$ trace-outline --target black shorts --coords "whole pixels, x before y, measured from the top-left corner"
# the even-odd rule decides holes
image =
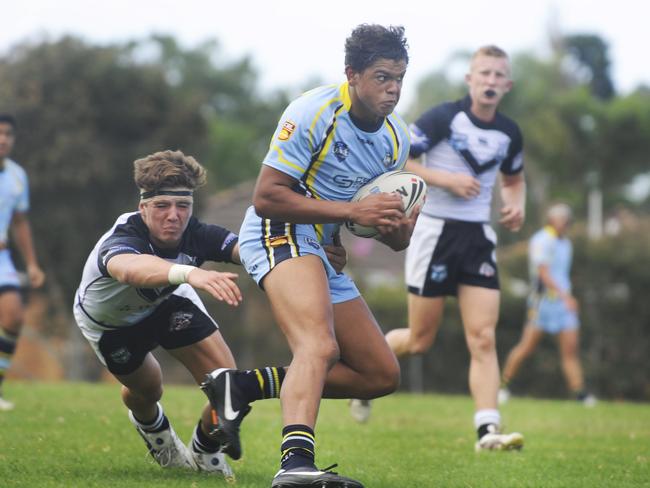
[[[493,289],[499,289],[498,271],[496,261],[496,234],[487,223],[445,220],[420,214],[406,256],[406,284],[410,293],[430,297],[457,295],[458,285],[462,284]]]
[[[190,345],[198,342],[209,336],[218,329],[213,320],[188,298],[172,295],[149,316],[136,324],[122,328],[103,332],[98,342],[98,349],[103,358],[108,369],[112,374],[123,375],[130,374],[143,364],[145,356],[159,345],[165,349],[174,349]]]

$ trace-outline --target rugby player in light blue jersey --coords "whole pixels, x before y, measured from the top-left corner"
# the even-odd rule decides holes
[[[27,215],[29,208],[29,198],[28,179],[24,169],[9,157],[14,145],[16,125],[14,117],[7,114],[0,114],[0,410],[10,410],[15,407],[13,403],[3,398],[2,391],[2,383],[12,360],[23,324],[24,309],[20,290],[21,284],[8,249],[9,229],[11,229],[15,245],[20,252],[25,262],[29,285],[33,288],[39,288],[44,282],[45,276],[38,263],[33,243],[31,229]]]
[[[358,189],[368,181],[385,172],[403,168],[408,155],[410,139],[405,124],[393,111],[398,102],[408,62],[407,46],[403,28],[364,24],[357,27],[346,41],[345,73],[348,82],[312,89],[290,104],[281,117],[263,164],[253,196],[253,206],[248,210],[240,232],[241,259],[247,271],[267,293],[278,325],[286,337],[293,356],[280,392],[284,422],[280,470],[273,479],[272,487],[361,487],[362,483],[316,467],[314,430],[321,398],[374,398],[394,392],[399,382],[399,366],[372,314],[350,278],[335,268],[326,256],[323,246],[338,243],[339,226],[347,220],[380,229],[380,241],[396,250],[407,248],[418,211],[406,219],[399,197],[392,194],[376,194],[356,203],[350,201]],[[206,381],[212,388],[211,401],[221,416],[232,416],[258,397],[267,380],[262,376],[256,379],[235,370],[218,370]]]
[[[535,233],[530,240],[529,251],[529,271],[531,279],[531,294],[529,298],[529,316],[520,341],[509,353],[504,368],[502,378],[502,387],[499,393],[499,399],[502,404],[509,399],[508,384],[515,376],[524,360],[533,353],[544,333],[557,335],[561,358],[562,368],[568,387],[576,399],[591,407],[597,401],[585,388],[583,373],[579,356],[579,336],[578,303],[572,292],[570,275],[573,253],[572,244],[566,234],[571,218],[571,209],[565,204],[559,203],[550,207],[547,212],[547,225]]]

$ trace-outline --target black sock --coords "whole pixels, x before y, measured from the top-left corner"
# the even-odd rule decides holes
[[[478,438],[479,440],[485,435],[489,433],[494,433],[498,432],[498,428],[495,424],[489,423],[487,424],[483,424],[479,426],[477,430]]]
[[[282,383],[286,374],[285,369],[281,367],[266,367],[250,370],[237,372],[235,377],[238,386],[246,399],[249,403],[258,400],[270,398],[279,398]]]
[[[221,443],[215,439],[206,434],[201,427],[201,420],[196,425],[192,439],[192,446],[195,451],[200,452],[210,453],[214,453],[219,451],[221,447]]]
[[[295,424],[284,427],[282,432],[283,440],[281,447],[281,468],[287,470],[298,468],[308,468],[315,469],[315,438],[314,431],[308,426],[299,424]]]

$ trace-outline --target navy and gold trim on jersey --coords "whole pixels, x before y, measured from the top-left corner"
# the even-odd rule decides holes
[[[296,237],[295,224],[288,223],[270,219],[262,219],[262,225],[263,229],[261,241],[271,270],[278,264],[284,260],[299,256],[299,248]]]

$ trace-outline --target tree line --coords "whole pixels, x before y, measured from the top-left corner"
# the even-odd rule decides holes
[[[18,139],[13,157],[28,170],[31,185],[32,223],[37,241],[36,246],[48,276],[47,292],[53,297],[52,316],[69,322],[72,297],[79,281],[83,262],[97,238],[111,225],[118,213],[136,209],[138,192],[132,183],[132,160],[163,148],[178,148],[197,157],[209,170],[209,186],[204,191],[206,195],[255,177],[281,111],[297,93],[281,90],[262,92],[258,85],[260,75],[249,57],[232,60],[225,57],[216,39],[190,48],[182,47],[172,36],[160,36],[101,46],[68,35],[55,40],[19,43],[0,57],[0,111],[12,112],[18,118]],[[596,187],[603,195],[605,210],[623,205],[640,216],[650,208],[650,198],[630,199],[629,186],[636,179],[649,174],[650,86],[640,86],[630,93],[618,93],[611,79],[608,45],[597,35],[566,35],[550,41],[550,55],[543,56],[528,52],[513,53],[514,90],[505,98],[502,110],[519,122],[524,138],[529,196],[529,217],[523,236],[501,236],[505,243],[514,244],[540,224],[541,208],[550,201],[560,199],[570,203],[581,217],[587,213],[587,194]],[[409,123],[432,104],[462,96],[466,92],[462,80],[455,79],[446,67],[432,67],[431,74],[418,82],[416,101],[409,107],[401,107]],[[593,285],[594,276],[606,276],[612,262],[646,258],[643,249],[621,252],[608,244],[595,252],[586,241],[582,256],[598,255],[602,273],[583,273],[592,283],[577,283],[578,291]],[[504,323],[520,323],[519,313],[504,307]],[[646,313],[634,330],[647,335],[650,322]],[[634,386],[632,396],[639,398],[650,394],[650,387]],[[468,53],[451,53],[450,64],[468,61]],[[645,273],[632,273],[637,281],[630,288],[647,284]],[[512,264],[513,276],[525,275],[523,270]],[[591,263],[578,259],[580,266],[589,268]],[[628,249],[626,241],[618,243]]]

